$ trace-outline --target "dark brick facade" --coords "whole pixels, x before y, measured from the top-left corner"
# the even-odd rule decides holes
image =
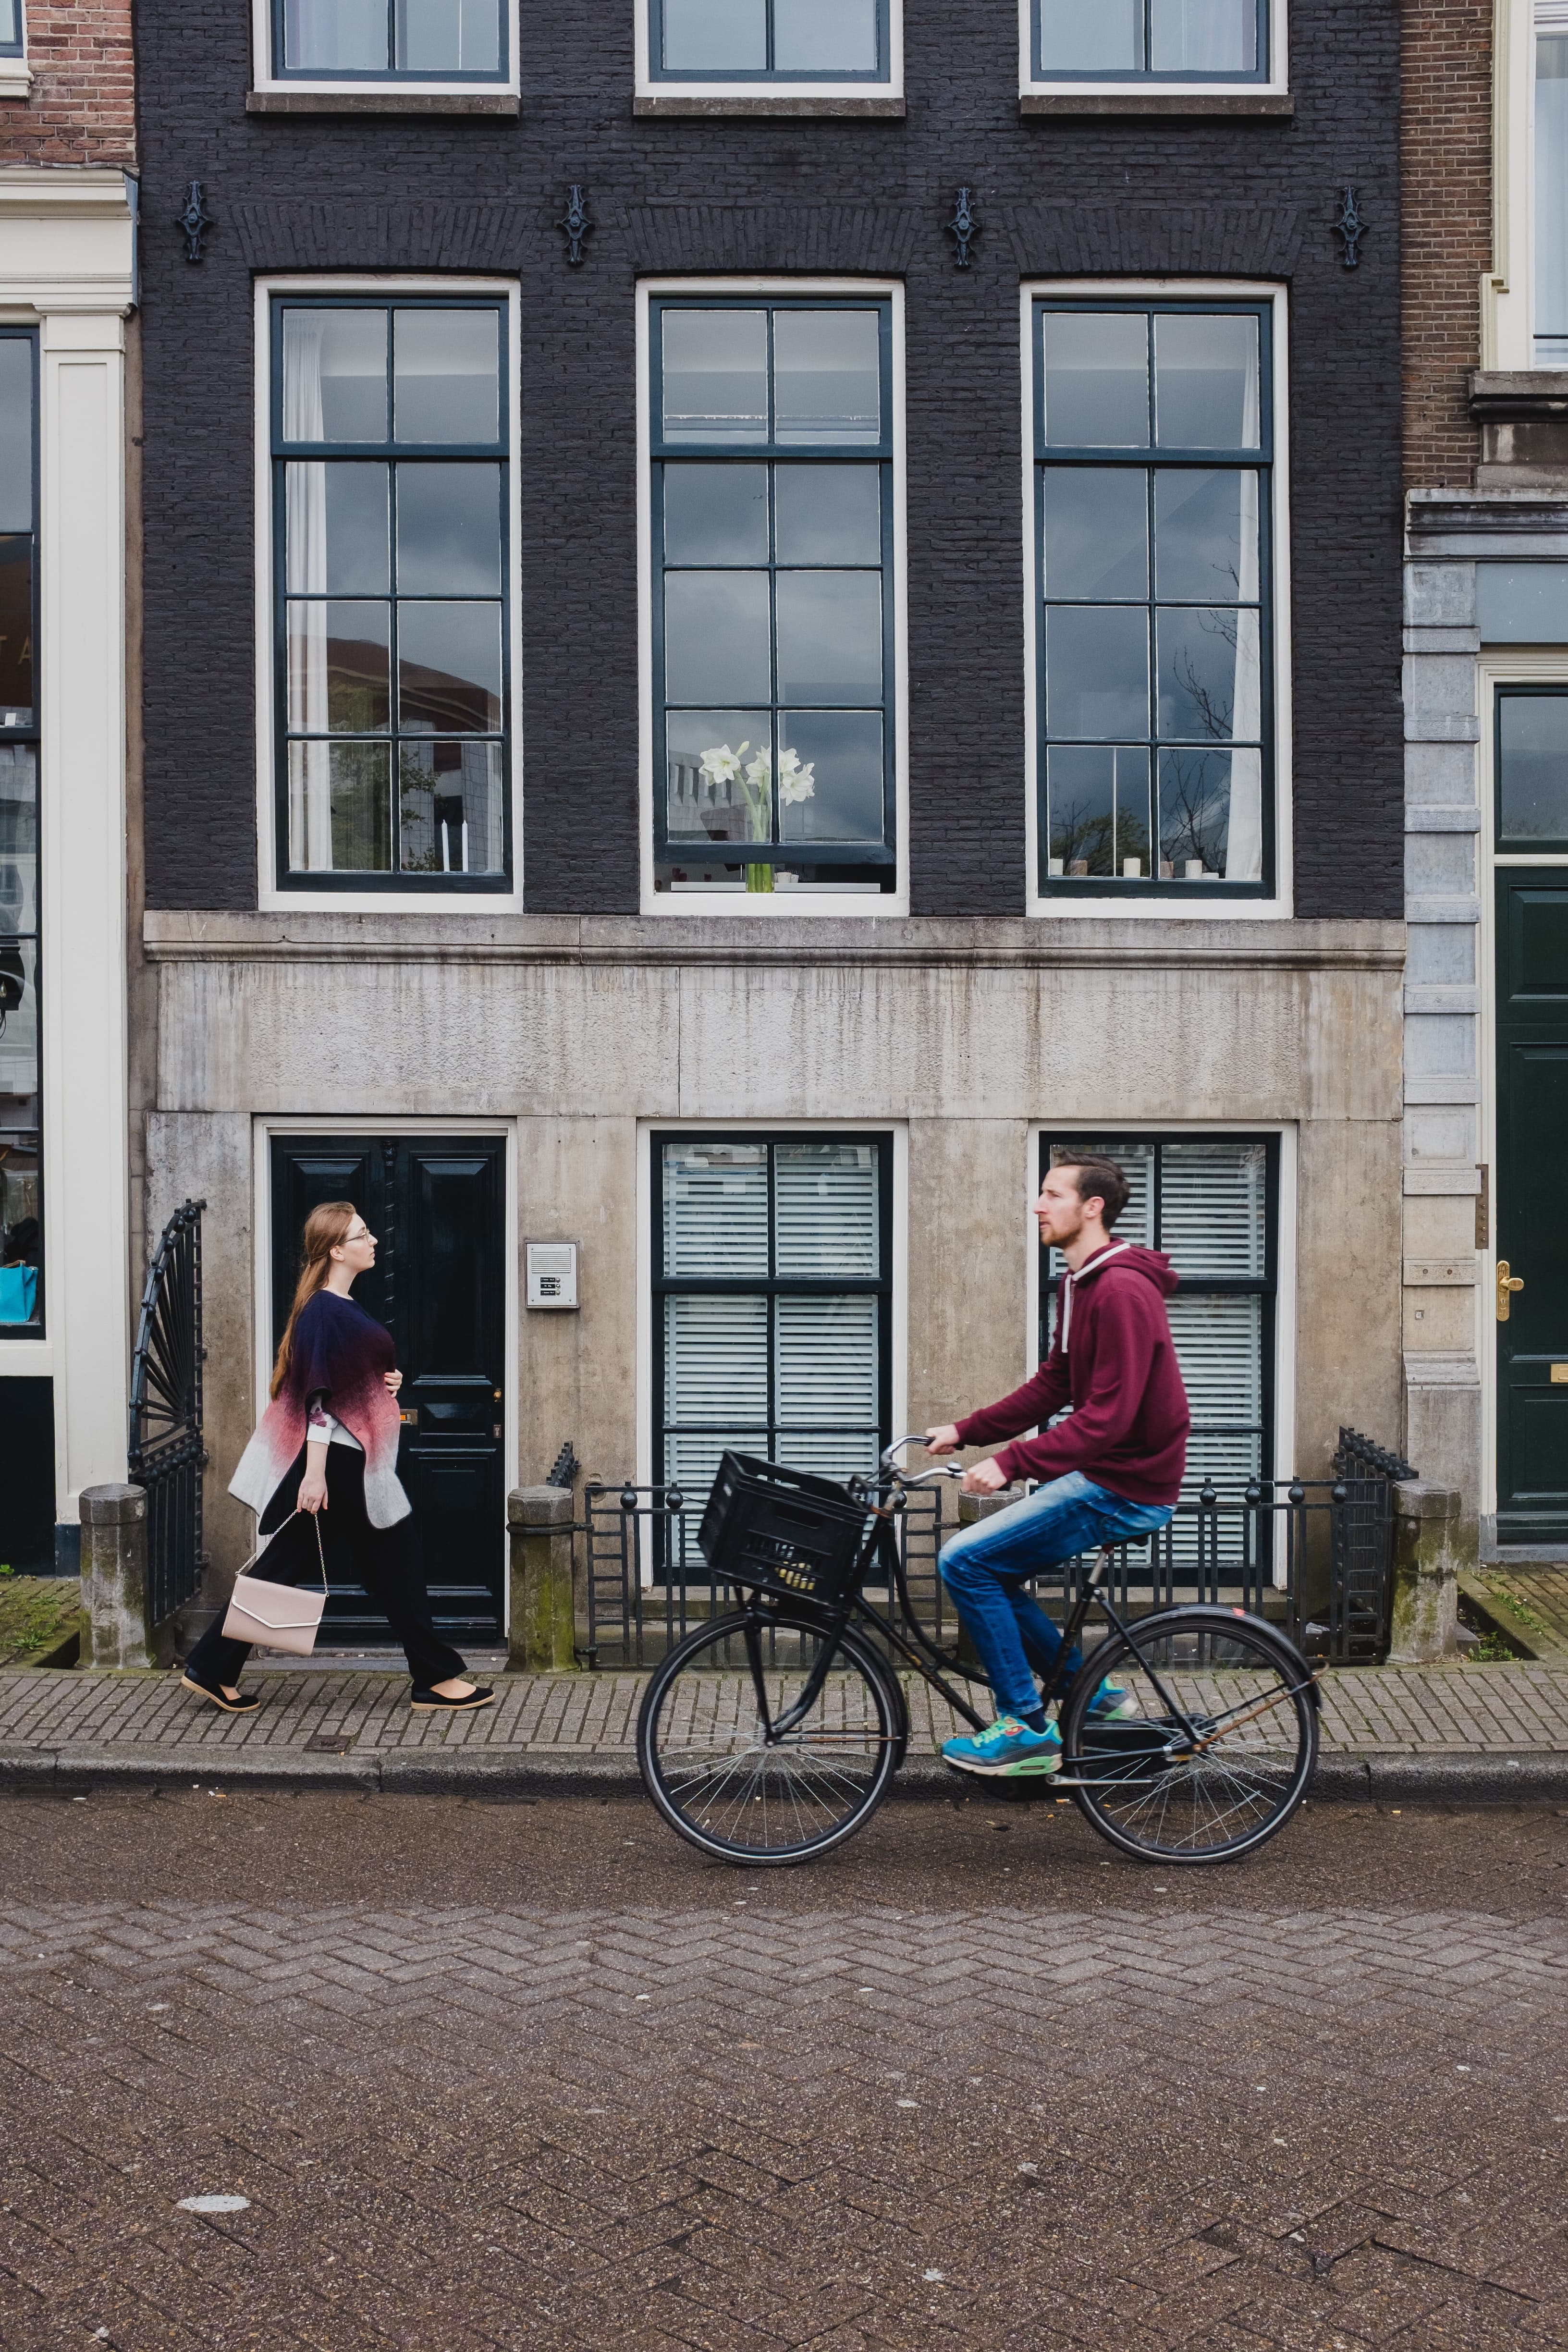
[[[1024,908],[1024,751],[1019,287],[1020,275],[1182,273],[1287,279],[1291,290],[1296,908],[1310,917],[1398,917],[1400,909],[1398,13],[1395,0],[1293,0],[1293,120],[1019,119],[1015,0],[905,0],[907,121],[634,119],[631,0],[522,14],[521,118],[247,116],[249,11],[142,0],[139,24],[145,237],[147,899],[160,908],[255,905],[252,272],[279,268],[480,269],[517,276],[522,306],[522,833],[527,904],[536,911],[635,911],[638,866],[634,286],[638,272],[790,270],[898,274],[907,284],[911,892],[919,915],[1019,914]],[[172,221],[190,178],[200,177],[216,224],[200,267],[189,267]],[[1358,271],[1345,271],[1331,227],[1340,184],[1353,178],[1371,226]],[[570,181],[584,182],[596,226],[582,269],[569,269],[557,222]],[[972,185],[982,226],[973,268],[958,272],[943,227],[961,182]]]

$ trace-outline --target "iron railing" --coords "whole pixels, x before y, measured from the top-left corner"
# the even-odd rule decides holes
[[[128,1478],[146,1490],[150,1622],[159,1625],[195,1592],[206,1562],[203,1546],[203,1473],[208,1458],[203,1443],[203,1387],[201,1219],[205,1202],[187,1202],[165,1224],[144,1285],[132,1370],[128,1441]]]
[[[1373,1663],[1385,1653],[1388,1636],[1394,1480],[1415,1475],[1405,1463],[1352,1430],[1342,1430],[1331,1479],[1206,1481],[1179,1504],[1172,1522],[1145,1543],[1119,1548],[1109,1591],[1123,1614],[1194,1601],[1241,1607],[1276,1621],[1311,1654],[1338,1663]],[[710,1570],[695,1543],[706,1496],[688,1496],[675,1486],[587,1482],[582,1517],[572,1524],[581,1657],[589,1667],[644,1665],[703,1621],[733,1606],[733,1587]],[[958,1635],[957,1621],[936,1565],[942,1544],[955,1530],[951,1494],[937,1486],[912,1493],[896,1527],[910,1607],[929,1634],[946,1646]],[[1093,1555],[1047,1570],[1030,1582],[1047,1611],[1064,1614]],[[870,1585],[867,1596],[880,1608],[890,1597]]]

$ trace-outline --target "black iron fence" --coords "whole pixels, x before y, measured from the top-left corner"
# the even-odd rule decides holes
[[[146,1489],[150,1623],[159,1625],[195,1593],[205,1565],[202,1524],[203,1473],[207,1458],[203,1441],[203,1388],[201,1219],[205,1202],[187,1202],[165,1224],[144,1285],[132,1370],[128,1443],[128,1478]]]
[[[1145,1544],[1119,1548],[1110,1594],[1122,1614],[1196,1601],[1239,1606],[1277,1622],[1311,1654],[1337,1663],[1373,1663],[1385,1653],[1388,1640],[1394,1481],[1415,1475],[1407,1465],[1352,1430],[1342,1429],[1331,1478],[1205,1482],[1179,1504],[1173,1520]],[[677,1486],[588,1482],[573,1534],[581,1654],[590,1667],[641,1666],[700,1622],[734,1606],[733,1588],[711,1572],[695,1541],[707,1495],[686,1496]],[[952,1490],[934,1486],[911,1493],[896,1528],[910,1604],[924,1628],[946,1646],[959,1631],[937,1564],[942,1544],[958,1529]],[[1090,1561],[1087,1556],[1050,1568],[1030,1581],[1045,1607],[1063,1614]],[[868,1585],[872,1604],[887,1608],[892,1597]]]

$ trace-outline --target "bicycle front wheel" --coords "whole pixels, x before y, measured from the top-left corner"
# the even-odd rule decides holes
[[[1231,1861],[1256,1850],[1281,1829],[1302,1801],[1317,1757],[1317,1720],[1310,1672],[1256,1622],[1210,1610],[1162,1612],[1148,1630],[1110,1636],[1076,1679],[1063,1712],[1064,1778],[1075,1779],[1077,1802],[1096,1829],[1126,1853],[1172,1864]],[[1107,1675],[1124,1686],[1127,1713],[1110,1722],[1090,1717],[1090,1703]]]
[[[875,1660],[853,1634],[843,1633],[816,1699],[802,1720],[782,1734],[772,1729],[801,1696],[822,1639],[819,1626],[770,1610],[731,1615],[695,1631],[662,1661],[645,1693],[637,1725],[637,1758],[645,1787],[663,1818],[688,1842],[719,1859],[752,1865],[789,1864],[828,1852],[860,1828],[881,1800],[896,1766],[900,1734],[897,1701]]]

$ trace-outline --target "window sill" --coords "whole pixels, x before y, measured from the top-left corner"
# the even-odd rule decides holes
[[[517,117],[521,110],[518,94],[495,91],[427,92],[354,89],[334,90],[278,89],[247,92],[245,110],[253,114],[371,115],[454,115]]]
[[[1289,118],[1295,113],[1295,101],[1292,93],[1260,89],[1231,90],[1186,90],[1182,89],[1108,90],[1036,88],[1020,93],[1019,107],[1021,115],[1126,117],[1142,116]]]
[[[903,120],[907,111],[902,95],[791,94],[779,91],[739,92],[662,91],[637,93],[633,101],[634,116],[682,118],[705,117],[846,118]]]
[[[33,78],[31,69],[24,58],[5,58],[0,60],[0,102],[25,102],[28,100]]]

